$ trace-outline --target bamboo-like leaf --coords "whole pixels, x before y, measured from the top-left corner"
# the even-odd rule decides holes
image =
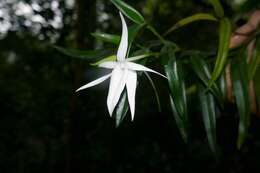
[[[129,26],[129,30],[128,37],[129,37],[128,44],[129,45],[128,50],[128,56],[130,51],[130,50],[135,39],[139,32],[145,25],[146,24],[138,25],[135,24],[133,25],[130,27]]]
[[[120,37],[119,35],[104,33],[100,32],[97,32],[90,34],[97,39],[102,41],[105,42],[112,43],[118,45],[119,45],[120,41]],[[130,46],[128,47],[131,47],[131,45],[133,42],[136,36],[140,30],[141,29],[145,26],[143,25],[139,25],[133,24],[135,25],[130,26],[128,30],[129,30],[128,37],[129,37],[129,41],[128,41]]]
[[[224,17],[224,10],[219,0],[209,0],[209,1],[212,5],[217,16],[221,18]]]
[[[209,92],[206,92],[206,88],[204,86],[200,85],[199,90],[199,97],[202,111],[203,121],[206,131],[209,144],[210,147],[213,152],[216,153],[217,144],[216,141],[216,106],[213,95]]]
[[[170,103],[173,113],[177,126],[178,127],[182,137],[185,142],[187,143],[188,140],[187,127],[183,121],[183,120],[179,115],[178,110],[177,112],[175,104],[171,95],[170,96]]]
[[[64,54],[71,57],[78,58],[85,60],[95,60],[103,56],[107,55],[110,51],[108,50],[83,50],[73,49],[69,49],[57,46],[54,46],[55,49]]]
[[[256,46],[254,50],[253,55],[252,61],[249,66],[249,78],[251,81],[254,77],[257,70],[258,67],[259,69],[260,61],[260,37],[257,37],[256,42]]]
[[[143,25],[132,25],[129,29],[129,34],[128,32],[129,37],[128,44],[129,42],[128,55],[131,48],[133,42],[135,38],[140,30],[141,29],[145,26]],[[116,56],[114,55],[110,55],[112,56],[107,57],[96,62],[91,64],[91,65],[95,66],[107,61],[114,61],[116,60]],[[150,54],[146,54],[133,57],[127,58],[128,61],[134,61],[138,60],[151,56],[156,55],[153,53],[148,53]]]
[[[249,84],[248,79],[248,75],[246,59],[246,55],[240,58],[232,63],[232,69],[233,89],[237,106],[239,115],[239,124],[237,147],[240,149],[246,138],[250,121],[250,104],[248,92],[248,86]]]
[[[231,24],[228,18],[222,18],[220,22],[219,39],[219,44],[217,58],[212,76],[211,80],[209,82],[209,87],[216,81],[221,74],[225,66],[228,55],[229,49],[229,45],[231,33]]]
[[[203,57],[199,57],[199,55],[197,54],[193,54],[191,57],[190,61],[193,69],[196,74],[203,83],[204,86],[207,86],[209,79],[210,81],[211,76],[209,68],[207,64],[204,60]],[[216,97],[220,105],[223,107],[223,97],[220,90],[216,84],[214,83],[210,89],[209,87],[210,92]]]
[[[147,53],[149,54],[145,54],[132,57],[126,59],[126,61],[132,62],[130,61],[136,61],[149,57],[157,55],[158,54],[152,53]],[[114,55],[110,55],[112,56],[109,56],[98,61],[94,63],[92,63],[89,65],[96,66],[102,63],[109,61],[116,61],[116,56]]]
[[[169,29],[162,35],[165,36],[177,29],[193,22],[204,20],[213,21],[217,21],[217,19],[213,16],[211,14],[203,13],[198,13],[180,20],[179,22],[178,22]]]
[[[225,73],[222,73],[222,74],[219,79],[218,82],[218,87],[220,90],[222,97],[223,100],[227,99],[226,98],[226,88],[227,90],[226,86]]]
[[[114,55],[110,55],[112,56],[109,56],[105,58],[94,63],[92,63],[89,65],[96,66],[102,63],[109,61],[115,61],[116,60],[116,56]]]
[[[149,57],[153,56],[156,57],[158,56],[158,53],[146,53],[148,54],[139,55],[132,57],[127,58],[126,61],[136,61]]]
[[[127,99],[127,93],[125,90],[122,95],[116,108],[115,116],[116,122],[116,127],[118,127],[122,122],[127,114],[127,113],[129,109],[129,105]]]
[[[169,86],[171,93],[171,105],[174,115],[176,122],[184,140],[185,141],[187,141],[188,120],[187,109],[187,105],[186,94],[185,85],[180,66],[177,62],[175,56],[173,49],[169,49],[169,53],[165,55],[168,56],[168,64],[164,65],[165,72],[168,79]]]
[[[91,34],[91,35],[97,39],[105,42],[112,43],[118,45],[120,41],[120,36],[118,35],[109,34],[105,33],[96,32]]]
[[[110,0],[121,12],[131,20],[136,23],[139,24],[143,24],[145,21],[142,15],[136,10],[132,7],[121,0]]]

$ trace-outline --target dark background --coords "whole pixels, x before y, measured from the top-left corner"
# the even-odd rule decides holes
[[[237,113],[234,105],[227,105],[225,112],[220,113],[217,122],[218,154],[214,155],[209,149],[200,113],[192,99],[189,101],[190,131],[190,138],[188,144],[184,143],[180,135],[169,107],[168,97],[164,93],[167,88],[166,84],[158,76],[153,76],[160,91],[163,111],[158,111],[153,91],[148,82],[143,76],[139,79],[144,81],[138,86],[137,94],[135,122],[130,122],[130,114],[117,129],[115,125],[115,120],[110,118],[106,106],[106,99],[108,83],[78,93],[74,92],[76,88],[96,78],[104,73],[98,69],[92,68],[84,60],[76,59],[66,56],[54,49],[52,45],[89,50],[113,47],[94,40],[89,33],[99,31],[118,34],[122,31],[117,9],[107,0],[13,0],[0,0],[0,172],[7,173],[74,173],[88,172],[93,173],[102,171],[119,173],[148,172],[152,173],[181,172],[226,172],[230,173],[255,172],[260,171],[260,121],[258,117],[252,115],[252,123],[247,141],[240,151],[236,150],[237,127]],[[208,12],[213,13],[212,8],[206,1],[198,0],[141,0],[126,1],[139,10],[152,25],[161,33],[182,18],[198,12]],[[205,22],[198,22],[175,32],[166,39],[174,41],[184,49],[194,49],[212,51],[216,50],[217,40],[217,25]],[[242,16],[260,6],[259,2],[254,0],[244,3],[235,3],[235,1],[223,1],[227,15],[233,19],[234,26],[242,24],[245,20]],[[144,32],[141,40],[153,38],[152,34]]]

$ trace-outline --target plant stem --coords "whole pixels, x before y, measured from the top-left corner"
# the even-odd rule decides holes
[[[147,25],[147,29],[148,29],[161,41],[164,45],[166,42],[166,40],[157,32],[155,28],[150,25]]]

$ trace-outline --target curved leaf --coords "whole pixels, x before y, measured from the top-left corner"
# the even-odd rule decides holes
[[[120,36],[118,35],[116,35],[104,33],[95,32],[95,33],[90,34],[97,39],[102,41],[112,43],[118,45],[120,41]]]
[[[116,108],[115,118],[116,120],[116,127],[118,127],[122,122],[126,116],[129,109],[129,106],[127,98],[127,94],[126,90],[125,90],[122,95],[120,99]]]
[[[246,55],[240,58],[232,63],[232,69],[233,89],[235,98],[239,114],[239,125],[237,146],[240,149],[246,138],[247,132],[248,134],[248,129],[250,122],[250,103],[248,91],[248,84],[249,86],[248,75],[246,59]]]
[[[209,1],[212,5],[214,8],[216,15],[221,18],[224,17],[224,10],[219,0],[209,0]]]
[[[114,55],[110,55],[112,56],[109,56],[105,58],[94,63],[92,63],[89,65],[96,66],[102,63],[109,61],[116,61],[116,56]]]
[[[174,115],[176,121],[179,129],[185,142],[187,142],[188,119],[187,110],[187,106],[186,93],[184,80],[182,75],[182,71],[180,67],[180,64],[177,63],[175,56],[175,52],[170,48],[168,52],[165,56],[168,56],[168,62],[164,67],[168,82],[171,93],[171,97],[170,95],[171,101],[171,105]]]
[[[133,43],[137,35],[141,29],[146,25],[142,24],[144,25],[137,25],[136,24],[132,25],[130,28],[129,26],[129,30],[128,37],[129,37],[128,44],[129,45],[128,49],[128,53],[127,57],[128,56],[131,49]]]
[[[219,40],[219,44],[217,58],[216,62],[212,76],[211,80],[209,82],[209,87],[216,81],[222,72],[225,66],[228,55],[229,49],[229,45],[231,33],[231,24],[228,18],[224,18],[220,20]]]
[[[110,51],[108,50],[83,50],[73,49],[69,49],[57,46],[54,46],[55,49],[64,54],[71,57],[78,58],[85,60],[95,60],[103,56],[107,55]]]
[[[199,96],[201,107],[203,119],[203,121],[206,131],[209,144],[210,147],[213,152],[216,153],[217,144],[216,141],[216,107],[213,95],[209,92],[206,92],[206,88],[204,86],[200,85],[199,90]]]
[[[182,137],[185,142],[187,143],[188,139],[187,128],[186,124],[184,123],[182,118],[180,117],[175,105],[175,104],[171,95],[170,96],[170,103],[173,113],[177,126],[178,127]]]
[[[191,55],[190,61],[193,69],[196,74],[203,83],[204,86],[207,86],[209,79],[210,81],[211,76],[209,68],[207,64],[202,57],[198,57],[198,55],[196,54],[192,54],[194,55]],[[224,100],[220,90],[218,86],[214,83],[213,83],[211,88],[208,89],[212,92],[212,93],[217,99],[220,105],[223,107],[223,100]]]
[[[146,53],[148,54],[139,55],[132,57],[127,58],[126,61],[130,61],[128,62],[134,61],[141,60],[141,59],[153,56],[155,56],[155,57],[159,54],[157,53]]]
[[[256,46],[254,50],[253,55],[252,61],[249,65],[249,78],[251,81],[254,77],[257,70],[258,67],[259,69],[260,61],[260,37],[257,37],[256,42]]]
[[[191,23],[194,22],[202,20],[217,21],[217,19],[213,16],[211,14],[203,13],[200,13],[193,15],[185,18],[181,20],[174,25],[163,34],[163,36],[165,36],[177,29],[181,27]]]
[[[121,12],[131,20],[136,23],[139,24],[143,24],[145,21],[142,15],[136,10],[132,7],[121,0],[110,0]]]

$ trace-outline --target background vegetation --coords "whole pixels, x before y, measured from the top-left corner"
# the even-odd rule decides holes
[[[88,62],[81,58],[72,58],[55,49],[53,45],[84,50],[106,50],[98,57],[104,57],[117,47],[97,40],[89,34],[97,31],[115,34],[122,32],[117,8],[109,1],[99,0],[4,0],[0,2],[0,130],[0,172],[20,173],[97,172],[105,171],[118,173],[137,172],[239,172],[245,172],[260,171],[260,167],[258,163],[260,152],[260,119],[254,114],[250,115],[251,125],[245,142],[238,151],[237,146],[239,115],[236,104],[227,102],[222,110],[217,109],[216,132],[216,142],[215,155],[208,143],[207,134],[204,127],[201,109],[198,105],[199,96],[195,94],[189,97],[188,104],[189,127],[187,144],[182,138],[171,109],[168,94],[168,83],[156,76],[152,76],[159,91],[162,111],[158,111],[156,100],[153,90],[148,80],[142,75],[143,82],[137,87],[137,106],[135,122],[131,122],[128,114],[117,129],[115,121],[108,116],[106,105],[107,83],[79,94],[74,93],[75,89],[85,83],[94,79],[103,72],[90,66]],[[214,10],[207,0],[142,0],[129,0],[125,2],[136,8],[159,33],[163,33],[181,19],[196,13],[207,13],[214,14]],[[211,56],[218,50],[218,22],[200,21],[186,26],[171,33],[166,38],[177,44],[184,52],[194,50]],[[232,30],[245,23],[250,13],[260,7],[258,0],[236,0],[221,2],[224,8],[226,16],[232,20]],[[144,31],[139,39],[138,43],[157,39],[150,31]],[[188,84],[197,79],[192,70],[188,68],[185,80]],[[159,69],[156,61],[150,64]]]

